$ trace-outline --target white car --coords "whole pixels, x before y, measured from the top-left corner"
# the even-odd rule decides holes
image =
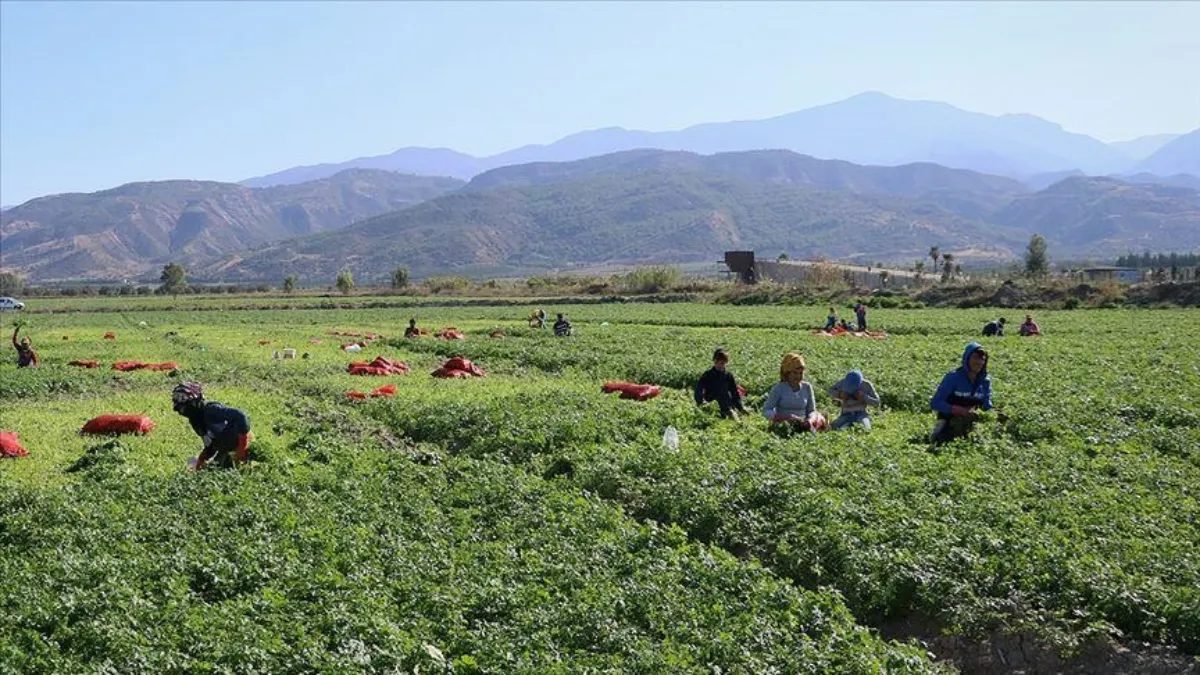
[[[0,297],[0,311],[5,310],[22,310],[25,308],[25,304],[11,297]]]

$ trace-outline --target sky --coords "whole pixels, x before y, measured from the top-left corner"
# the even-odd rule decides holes
[[[770,117],[876,90],[901,98],[945,101],[964,109],[992,114],[1030,113],[1109,142],[1200,127],[1200,93],[1195,70],[1200,61],[1200,2],[975,2],[971,3],[803,2],[431,2],[62,2],[4,0],[0,2],[0,205],[14,205],[44,194],[99,190],[133,181],[179,178],[236,181],[294,166],[385,154],[403,146],[449,147],[480,156],[531,143],[547,143],[577,131],[612,126],[663,131],[706,122]]]

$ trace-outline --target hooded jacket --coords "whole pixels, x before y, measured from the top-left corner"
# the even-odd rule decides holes
[[[214,402],[206,402],[202,408],[194,409],[185,415],[196,434],[202,437],[206,448],[216,444],[220,447],[232,447],[236,443],[237,437],[250,431],[249,419],[242,411]]]
[[[978,342],[971,342],[964,350],[960,368],[945,374],[930,403],[932,410],[936,412],[939,419],[949,419],[952,415],[952,406],[959,406],[970,409],[980,408],[985,411],[993,408],[991,397],[991,388],[986,363],[973,384],[968,377],[968,364],[971,354],[983,347]]]

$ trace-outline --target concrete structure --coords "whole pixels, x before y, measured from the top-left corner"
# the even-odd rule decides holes
[[[1116,281],[1122,283],[1136,283],[1141,281],[1142,275],[1141,270],[1134,268],[1107,266],[1100,266],[1081,269],[1080,272],[1087,281]]]
[[[915,283],[915,275],[912,271],[815,261],[775,260],[757,260],[753,251],[726,251],[724,261],[731,273],[736,275],[744,283],[755,283],[760,280],[784,283],[797,283],[812,280],[820,282],[833,282],[839,278],[854,285],[876,288],[885,286],[881,272],[887,272],[886,288],[904,287]]]

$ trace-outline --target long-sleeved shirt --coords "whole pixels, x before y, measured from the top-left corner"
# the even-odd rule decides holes
[[[848,398],[842,402],[841,409],[841,413],[860,412],[865,412],[868,405],[880,405],[880,399],[872,383],[865,379],[860,382],[858,391],[863,394],[863,399],[859,400],[855,398]],[[829,395],[837,399],[842,390],[843,380],[840,380],[829,389]]]
[[[714,367],[702,374],[694,389],[694,398],[698,406],[707,401],[715,401],[720,405],[723,415],[730,409],[745,410],[733,375],[727,371],[718,369]]]
[[[795,390],[788,382],[777,382],[768,393],[762,413],[769,420],[773,420],[777,415],[781,416],[796,415],[806,419],[811,414],[815,411],[815,398],[812,386],[809,382],[803,380]]]
[[[1020,326],[1019,333],[1022,336],[1035,335],[1040,334],[1040,328],[1035,322],[1027,321]]]

